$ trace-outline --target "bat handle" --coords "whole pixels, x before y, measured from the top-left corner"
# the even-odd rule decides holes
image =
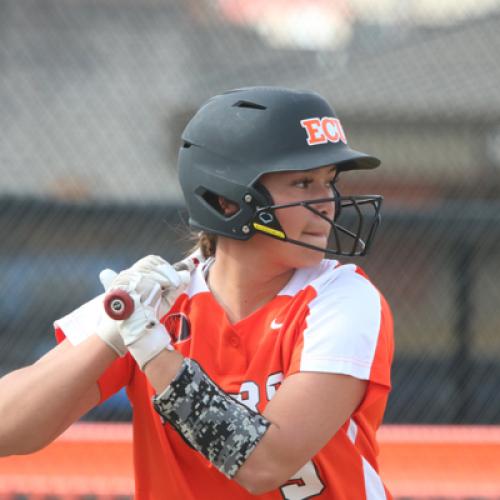
[[[134,304],[133,300],[125,290],[116,289],[109,292],[104,299],[104,308],[109,317],[115,320],[124,320],[130,317],[134,311]]]

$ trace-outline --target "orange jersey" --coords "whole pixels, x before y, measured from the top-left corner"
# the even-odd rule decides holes
[[[354,413],[317,455],[279,489],[257,497],[263,499],[289,499],[374,500],[391,498],[378,474],[376,431],[382,421],[390,388],[390,370],[393,354],[393,331],[392,316],[386,301],[358,267],[352,264],[339,265],[337,261],[323,260],[319,265],[297,270],[288,284],[270,302],[239,322],[232,324],[207,287],[202,266],[194,271],[188,290],[179,297],[170,311],[162,320],[172,335],[175,348],[185,356],[196,360],[221,388],[252,409],[262,413],[284,378],[296,372],[307,371],[346,374],[369,382],[363,401]],[[154,389],[129,354],[113,363],[99,380],[102,401],[125,386],[133,408],[134,456],[137,500],[151,499],[194,500],[227,498],[233,500],[256,498],[236,483],[228,479],[192,448],[168,424],[164,425],[151,404]],[[76,323],[62,320],[57,324],[60,339],[65,334],[74,344],[81,340],[82,316]],[[102,305],[95,300],[86,305],[85,318],[97,317],[95,304]]]

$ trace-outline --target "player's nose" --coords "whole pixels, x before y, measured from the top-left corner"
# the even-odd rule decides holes
[[[318,202],[315,208],[324,216],[330,219],[333,219],[335,212],[335,202],[334,198],[335,194],[331,189],[325,189],[318,198],[325,201]]]

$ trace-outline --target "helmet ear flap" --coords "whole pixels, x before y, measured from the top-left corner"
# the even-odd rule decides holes
[[[255,190],[262,194],[266,200],[267,205],[273,205],[274,203],[273,199],[270,193],[264,185],[259,181],[256,181],[254,185]]]

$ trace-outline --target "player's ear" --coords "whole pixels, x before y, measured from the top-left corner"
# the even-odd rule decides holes
[[[218,197],[218,202],[220,206],[222,213],[228,217],[235,214],[238,211],[239,207],[237,204],[221,196]]]

